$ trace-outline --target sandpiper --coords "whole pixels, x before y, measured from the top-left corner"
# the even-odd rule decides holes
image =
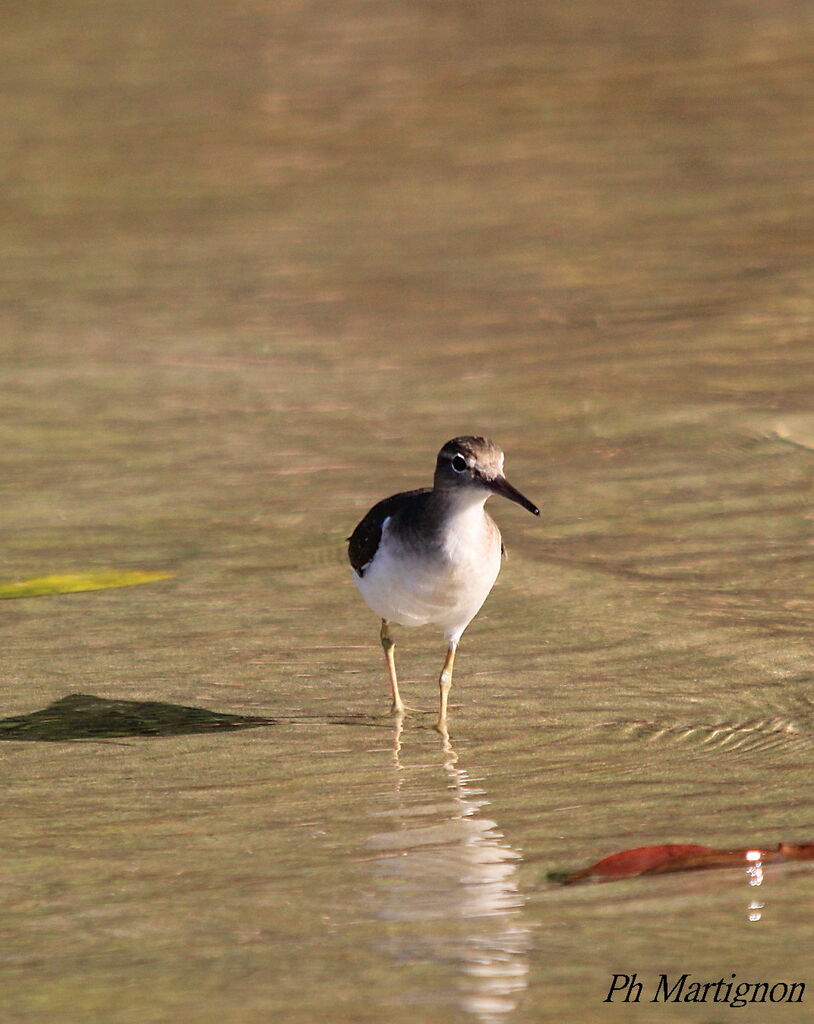
[[[484,507],[493,492],[514,501],[538,516],[540,510],[503,477],[504,452],[492,441],[483,437],[465,436],[452,439],[442,447],[437,457],[433,487],[398,493],[375,504],[356,527],[349,539],[349,557],[357,586],[368,605],[382,619],[380,635],[392,692],[392,712],[401,715],[405,710],[398,688],[390,623],[411,626],[430,624],[440,627],[447,642],[447,652],[439,680],[440,692],[439,729],[446,729],[448,693],[451,687],[455,653],[462,634],[484,603],[498,575],[504,550],[498,527]]]

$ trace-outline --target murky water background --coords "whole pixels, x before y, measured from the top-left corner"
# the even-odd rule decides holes
[[[812,585],[814,13],[807,2],[480,4],[419,2],[79,4],[10,5],[0,43],[2,88],[2,578],[113,568],[173,571],[174,579],[146,587],[2,603],[4,716],[29,714],[73,693],[278,719],[262,729],[3,744],[1,965],[4,1019],[29,1022],[462,1021],[724,1020],[727,1006],[604,1006],[612,972],[637,972],[650,990],[661,973],[812,984],[812,868],[769,868],[759,888],[736,870],[562,890],[546,877],[629,846],[680,840],[734,846],[814,838],[814,589]],[[449,746],[418,715],[399,733],[390,721],[376,620],[358,599],[343,562],[343,538],[377,497],[428,481],[439,444],[459,432],[486,432],[505,446],[510,479],[544,508],[541,521],[494,500],[510,556],[497,588],[460,647]],[[443,643],[422,631],[401,634],[398,653],[406,702],[434,709]],[[744,1008],[743,1019],[807,1021],[806,1005]]]

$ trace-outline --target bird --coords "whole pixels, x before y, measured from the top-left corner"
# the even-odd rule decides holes
[[[490,439],[480,436],[459,436],[445,443],[438,453],[432,486],[398,493],[376,503],[359,522],[348,539],[348,555],[355,583],[366,603],[381,619],[380,639],[385,657],[392,698],[391,714],[403,716],[406,710],[399,691],[391,624],[414,627],[430,624],[440,629],[448,646],[439,681],[440,696],[437,728],[443,732],[447,727],[447,710],[456,650],[463,633],[480,609],[496,581],[505,551],[498,526],[485,509],[485,502],[494,494],[504,496],[539,517],[539,508],[504,478],[504,452]]]

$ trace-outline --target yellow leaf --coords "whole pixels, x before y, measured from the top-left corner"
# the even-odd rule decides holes
[[[0,600],[79,592],[99,589],[129,586],[153,582],[159,580],[170,578],[174,574],[162,572],[127,571],[104,571],[98,572],[44,576],[17,582],[0,583]]]

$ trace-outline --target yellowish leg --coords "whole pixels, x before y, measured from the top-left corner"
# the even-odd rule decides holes
[[[449,644],[443,668],[439,679],[440,695],[440,707],[437,728],[443,732],[446,730],[447,715],[447,705],[449,692],[452,684],[453,670],[457,643],[453,641]]]
[[[386,660],[392,697],[391,713],[403,715],[406,710],[400,696],[396,671],[394,653],[395,643],[390,635],[387,621],[383,619],[381,628],[380,637]]]

